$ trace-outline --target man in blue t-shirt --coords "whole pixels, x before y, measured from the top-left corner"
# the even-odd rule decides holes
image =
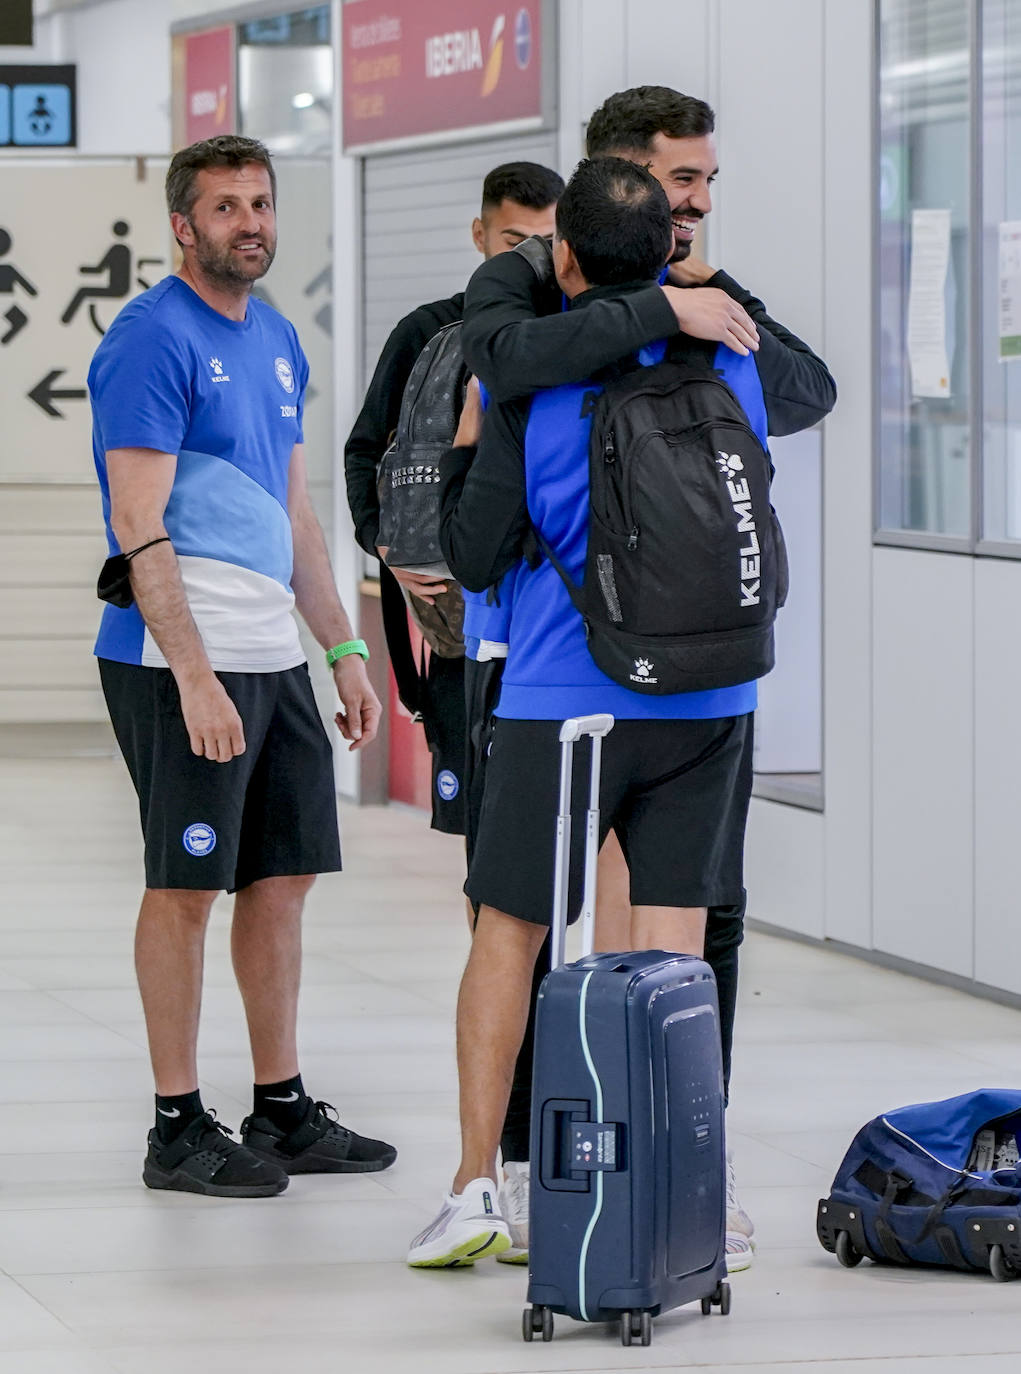
[[[632,911],[628,948],[702,953],[707,907],[740,901],[744,834],[751,787],[751,732],[757,690],[753,681],[717,690],[646,696],[616,684],[597,667],[587,647],[584,623],[548,558],[518,565],[513,591],[508,656],[487,767],[485,799],[466,891],[481,910],[457,1006],[463,1157],[438,1217],[411,1244],[409,1264],[425,1267],[470,1262],[509,1248],[508,1223],[494,1210],[496,1157],[511,1076],[525,1026],[533,967],[549,926],[559,757],[556,741],[563,718],[610,712],[617,722],[604,744],[600,839],[614,828],[630,861]],[[582,576],[589,532],[588,457],[593,381],[490,407],[476,455],[457,447],[443,460],[444,506],[442,545],[453,572],[470,589],[488,586],[526,551],[533,522],[576,583]],[[587,307],[605,295],[625,296],[655,279],[673,245],[669,205],[662,188],[646,169],[623,159],[607,158],[580,164],[559,202],[554,257],[558,280],[573,309]],[[650,366],[664,357],[663,342],[641,349],[637,362]],[[579,886],[581,852],[574,846],[571,887]],[[712,366],[716,346],[705,344],[706,366]],[[754,372],[753,357],[735,360]]]
[[[364,670],[367,655],[338,597],[323,535],[309,500],[301,423],[309,368],[292,325],[250,292],[274,260],[276,179],[267,149],[255,140],[223,135],[184,149],[173,158],[165,184],[171,224],[184,257],[181,269],[124,307],[95,354],[89,375],[96,462],[111,557],[100,580],[107,603],[95,649],[113,727],[139,797],[147,880],[136,932],[136,964],[156,1085],[156,1113],[142,1175],[147,1186],[231,1198],[282,1193],[291,1173],[372,1171],[393,1163],[394,1147],[347,1130],[305,1091],[297,1064],[296,1033],[303,901],[317,874],[341,869],[331,745],[319,717],[293,612],[296,605],[331,665],[341,705],[335,720],[353,750],[376,735],[381,708]],[[245,1006],[254,1066],[254,1105],[237,1145],[200,1100],[196,1056],[205,932],[213,900],[223,889],[236,893],[232,932],[233,965]]]

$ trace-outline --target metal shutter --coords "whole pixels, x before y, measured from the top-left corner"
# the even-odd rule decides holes
[[[552,132],[521,138],[511,138],[367,158],[364,165],[363,373],[366,385],[389,333],[399,319],[420,304],[461,292],[481,259],[471,240],[471,222],[479,212],[483,180],[488,172],[505,161],[528,160],[557,167],[557,138]]]

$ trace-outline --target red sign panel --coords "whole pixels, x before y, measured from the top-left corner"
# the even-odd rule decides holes
[[[542,67],[541,0],[360,0],[343,5],[344,147],[349,148],[398,140],[403,142],[450,131],[536,119],[542,116]]]
[[[186,145],[218,135],[235,132],[236,120],[235,91],[235,40],[233,27],[225,27],[187,36],[185,40],[184,125]]]

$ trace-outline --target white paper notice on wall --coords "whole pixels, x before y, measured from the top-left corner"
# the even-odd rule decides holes
[[[1021,361],[1021,221],[1000,222],[999,229],[999,308],[998,357],[1001,362]]]
[[[946,284],[949,261],[951,215],[948,209],[917,210],[911,216],[911,257],[908,314],[908,350],[913,397],[947,398],[950,394],[947,340]]]

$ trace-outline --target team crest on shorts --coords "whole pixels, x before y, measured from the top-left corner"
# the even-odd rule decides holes
[[[450,769],[444,769],[439,772],[436,779],[436,789],[441,799],[445,801],[452,801],[458,794],[460,786],[457,776]]]
[[[182,839],[183,846],[189,854],[195,857],[203,857],[215,850],[217,839],[215,831],[210,825],[200,822],[190,824],[185,830]]]
[[[290,363],[283,357],[277,357],[274,361],[274,369],[277,380],[283,389],[289,394],[293,393],[295,385],[293,369]]]

